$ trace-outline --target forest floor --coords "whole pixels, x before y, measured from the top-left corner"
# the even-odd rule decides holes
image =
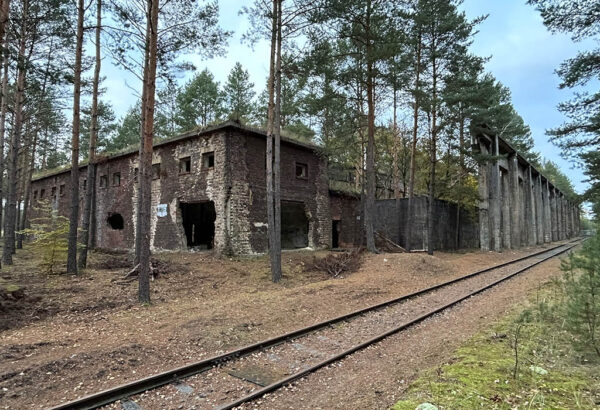
[[[37,253],[30,246],[18,252],[13,266],[3,268],[0,274],[0,287],[15,294],[0,305],[0,408],[43,408],[207,357],[228,350],[324,320],[532,252],[533,248],[499,254],[479,252],[459,253],[365,255],[363,265],[357,272],[334,279],[323,272],[307,271],[306,266],[316,257],[326,256],[328,252],[297,251],[283,253],[283,280],[277,285],[270,280],[267,257],[219,259],[208,253],[179,252],[157,254],[159,277],[151,283],[153,304],[144,307],[137,303],[137,281],[122,286],[113,281],[125,275],[130,266],[126,255],[95,252],[91,254],[88,270],[78,276],[39,274]],[[379,408],[392,405],[399,398],[399,391],[423,369],[449,357],[454,348],[481,329],[490,320],[504,313],[527,292],[560,272],[558,259],[546,263],[507,283],[407,332],[402,343],[387,341],[381,345],[392,344],[396,355],[390,364],[386,353],[365,365],[364,356],[370,349],[344,361],[358,360],[354,370],[332,383],[318,382],[333,370],[326,369],[282,392],[283,397],[278,403],[286,408],[353,408]],[[401,374],[390,365],[403,362]],[[412,340],[411,349],[406,349],[406,340]],[[437,321],[445,321],[444,326],[431,325]]]

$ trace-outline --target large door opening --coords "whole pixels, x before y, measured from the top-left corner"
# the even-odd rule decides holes
[[[281,201],[281,245],[283,249],[296,249],[308,247],[308,242],[309,222],[306,215],[304,203],[300,202]]]
[[[333,220],[332,223],[332,248],[335,249],[339,248],[339,241],[340,221],[338,220]]]
[[[216,214],[214,202],[210,202],[192,203],[180,203],[183,226],[187,242],[188,248],[208,249],[212,249],[214,244],[215,224]]]

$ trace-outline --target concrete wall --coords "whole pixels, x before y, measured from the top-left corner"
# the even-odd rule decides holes
[[[579,235],[579,214],[578,205],[572,203],[543,175],[505,141],[498,137],[480,133],[476,138],[479,157],[479,228],[481,249],[498,251],[568,239]]]

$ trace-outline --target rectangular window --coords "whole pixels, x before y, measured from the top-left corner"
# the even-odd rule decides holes
[[[155,180],[160,179],[161,169],[160,163],[158,163],[152,165],[152,179]]]
[[[45,194],[45,189],[41,189],[40,192],[40,199],[44,198]]]
[[[138,178],[139,170],[136,166],[136,168],[134,168],[134,175],[133,179],[137,184]]]
[[[54,198],[56,197],[56,191],[57,191],[55,186],[51,188],[51,197]]]
[[[212,169],[214,166],[214,152],[208,152],[202,154],[202,165],[203,169]]]
[[[82,185],[83,190],[86,190],[87,186],[87,179],[84,179],[83,182],[83,187]]]
[[[108,179],[107,175],[104,175],[100,176],[99,186],[102,188],[106,188],[108,185]]]
[[[185,158],[180,158],[179,163],[179,173],[182,174],[186,174],[191,172],[191,157],[183,157]]]
[[[296,178],[303,179],[307,179],[308,177],[308,168],[307,164],[297,162],[295,165],[295,172]]]
[[[63,184],[61,184],[59,188],[59,193],[61,197],[65,195],[65,185]]]
[[[115,186],[120,186],[120,183],[121,179],[120,172],[115,172],[114,174],[113,172],[113,176],[112,185]]]
[[[34,200],[37,199],[38,192],[36,189],[33,194],[34,194],[33,196]]]

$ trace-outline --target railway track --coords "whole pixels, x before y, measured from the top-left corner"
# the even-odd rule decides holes
[[[269,339],[194,363],[138,380],[57,406],[51,409],[93,409],[121,401],[119,408],[134,409],[165,408],[174,396],[181,408],[209,408],[230,409],[259,398],[319,369],[414,325],[545,261],[568,251],[579,244],[579,240],[575,240],[491,267],[409,294]]]

